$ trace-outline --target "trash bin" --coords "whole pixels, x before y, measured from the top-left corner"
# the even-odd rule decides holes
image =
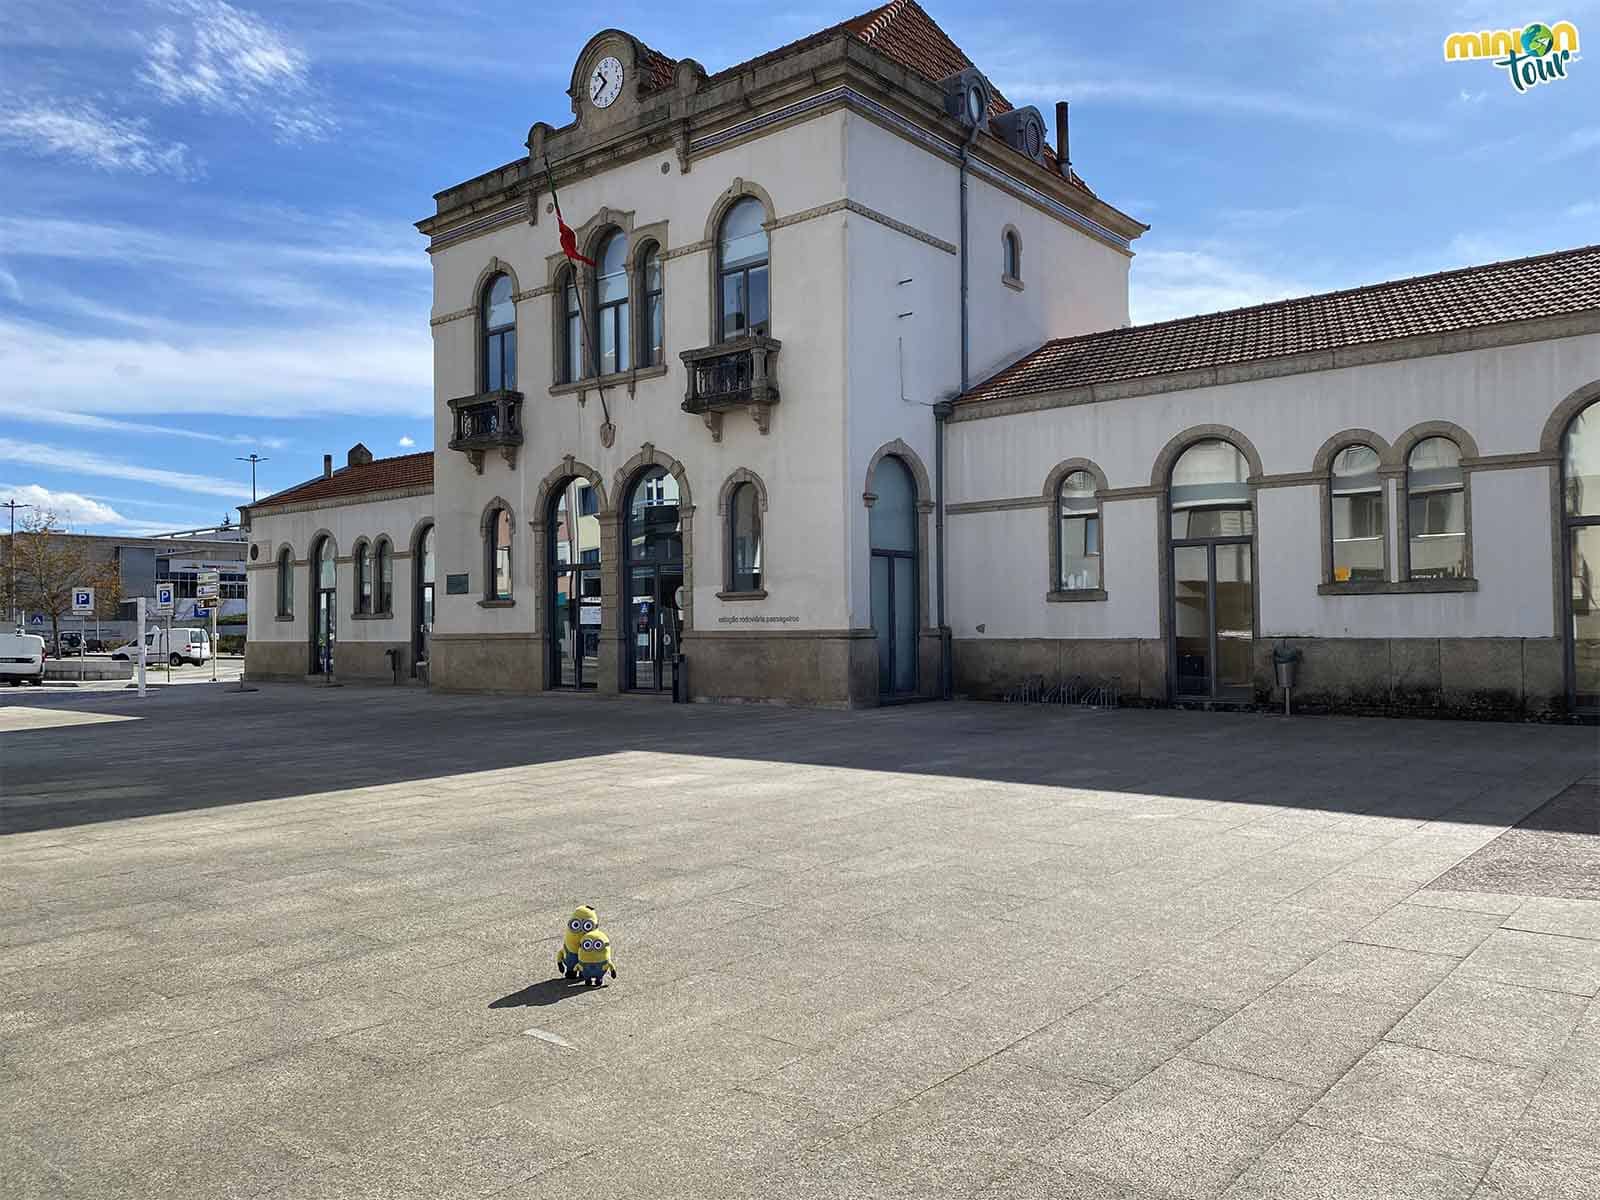
[[[1301,651],[1281,644],[1274,648],[1273,657],[1277,684],[1283,690],[1285,715],[1290,712],[1290,693],[1295,685],[1298,664],[1301,658]]]
[[[689,703],[689,698],[687,679],[687,665],[686,656],[680,653],[674,656],[672,660],[672,703]]]
[[[384,651],[389,660],[393,678],[393,684],[398,686],[401,682],[401,669],[400,660],[402,651],[397,648],[389,648]]]

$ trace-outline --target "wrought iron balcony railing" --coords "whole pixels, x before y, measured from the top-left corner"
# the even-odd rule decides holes
[[[499,450],[510,466],[515,467],[517,450],[524,441],[520,418],[523,395],[518,391],[499,390],[450,400],[448,404],[452,412],[452,435],[448,448],[466,452],[480,475],[484,451]]]
[[[782,345],[778,340],[763,336],[751,336],[703,348],[681,352],[680,356],[687,369],[687,392],[681,406],[684,411],[702,416],[716,441],[720,441],[722,414],[741,407],[748,408],[762,434],[768,433],[771,408],[780,399],[775,377],[775,358]]]

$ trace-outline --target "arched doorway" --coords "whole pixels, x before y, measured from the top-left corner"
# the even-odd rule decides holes
[[[645,691],[661,691],[671,687],[671,664],[679,649],[684,568],[681,502],[678,481],[661,466],[649,466],[637,475],[625,496],[622,579],[625,602],[623,621],[623,687]]]
[[[334,667],[334,652],[337,626],[336,551],[331,537],[324,535],[317,540],[312,551],[310,578],[312,591],[310,610],[310,674],[332,674]]]
[[[917,590],[917,494],[915,480],[903,459],[887,454],[875,466],[868,488],[875,498],[869,508],[870,588],[872,623],[877,638],[879,697],[892,698],[916,693],[918,680],[917,632],[919,620]]]
[[[547,518],[547,566],[550,576],[548,627],[548,687],[581,689],[597,687],[602,604],[601,553],[598,492],[587,479],[572,477],[559,486],[551,500]]]
[[[1600,711],[1600,400],[1579,411],[1568,425],[1562,439],[1562,540],[1567,571],[1565,636],[1568,703],[1575,711]]]
[[[414,578],[415,582],[412,675],[416,677],[418,664],[429,661],[431,632],[434,619],[435,555],[434,547],[435,525],[427,524],[417,538],[413,551]]]
[[[1175,461],[1168,481],[1170,580],[1170,659],[1173,697],[1180,700],[1249,700],[1253,694],[1252,665],[1255,618],[1253,554],[1254,525],[1249,462],[1236,445],[1221,439],[1205,439],[1191,444]]]

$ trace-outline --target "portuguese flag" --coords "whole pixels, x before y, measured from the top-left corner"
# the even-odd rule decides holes
[[[561,211],[548,156],[545,157],[547,176],[558,224],[560,245],[565,257],[572,261],[593,267],[597,264],[593,260],[581,254],[577,249],[575,233],[565,222]]]

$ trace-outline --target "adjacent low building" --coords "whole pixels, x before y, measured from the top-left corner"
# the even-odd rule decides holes
[[[434,262],[435,454],[376,460],[358,445],[341,468],[247,508],[252,579],[277,601],[252,605],[248,670],[262,676],[418,674],[456,691],[685,691],[694,698],[859,706],[952,694],[999,696],[1034,679],[1114,683],[1125,702],[1277,703],[1273,656],[1299,652],[1299,697],[1325,708],[1522,715],[1573,712],[1600,696],[1588,566],[1600,558],[1594,400],[1600,388],[1600,251],[1592,248],[1151,326],[1128,328],[1128,265],[1143,225],[1096,194],[1069,159],[1067,113],[1013,107],[913,0],[892,3],[715,74],[612,28],[594,35],[573,64],[567,125],[534,124],[519,158],[441,192],[421,229]],[[581,260],[562,253],[561,219]]]

